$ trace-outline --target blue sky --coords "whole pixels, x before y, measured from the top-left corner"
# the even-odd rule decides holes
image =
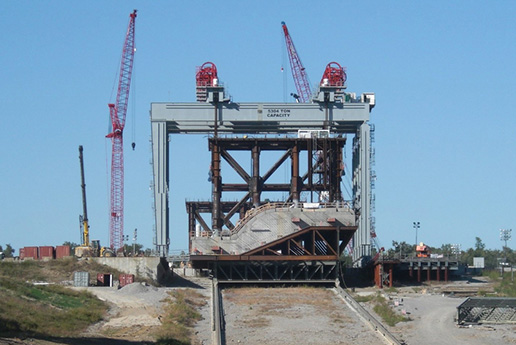
[[[376,92],[377,104],[370,117],[376,128],[376,223],[380,244],[390,248],[392,240],[415,242],[413,221],[422,222],[417,239],[435,247],[449,242],[472,248],[477,235],[491,248],[502,248],[498,229],[515,227],[516,186],[515,182],[516,78],[516,2],[448,1],[421,2],[347,1],[270,1],[151,1],[0,1],[0,115],[0,244],[10,243],[15,248],[33,245],[57,245],[67,241],[79,242],[78,215],[82,213],[78,145],[84,146],[88,208],[92,237],[108,244],[108,187],[111,144],[106,138],[109,120],[108,102],[114,102],[120,54],[129,14],[137,8],[135,67],[125,133],[125,233],[138,229],[138,242],[152,248],[153,233],[152,196],[149,186],[151,180],[149,111],[151,102],[195,102],[195,67],[209,60],[217,65],[220,78],[236,102],[281,102],[285,91],[281,66],[286,63],[280,21],[285,21],[313,84],[319,80],[327,63],[335,60],[347,68],[348,92]],[[205,200],[210,198],[210,186],[207,181],[209,158],[205,136],[171,136],[171,249],[187,249],[185,200]],[[292,76],[288,74],[287,93],[294,91]],[[132,152],[133,131],[137,147]],[[514,248],[515,238],[508,245]]]

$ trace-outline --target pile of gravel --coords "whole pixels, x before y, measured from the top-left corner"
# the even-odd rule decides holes
[[[149,304],[158,304],[170,296],[167,293],[166,289],[150,286],[144,283],[133,283],[125,286],[118,290],[117,294],[136,297]]]

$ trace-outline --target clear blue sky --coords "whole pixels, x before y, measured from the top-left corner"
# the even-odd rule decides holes
[[[151,180],[149,111],[151,101],[195,102],[195,67],[212,60],[235,102],[282,102],[284,90],[281,66],[286,60],[280,22],[285,20],[313,84],[319,80],[327,63],[334,60],[347,67],[349,92],[376,92],[377,104],[370,117],[376,128],[376,223],[380,244],[390,248],[392,240],[415,242],[414,220],[421,222],[418,239],[432,246],[459,242],[463,248],[473,247],[476,235],[490,248],[501,248],[499,228],[516,228],[515,210],[516,204],[516,115],[516,1],[398,1],[394,2],[376,1],[273,1],[268,2],[246,1],[7,1],[0,1],[0,168],[0,245],[10,244],[16,249],[32,245],[58,245],[66,241],[79,242],[79,216],[82,212],[78,153],[78,145],[84,146],[88,207],[92,236],[108,244],[108,186],[111,143],[106,138],[109,120],[108,102],[113,102],[121,50],[129,14],[137,8],[135,69],[125,135],[125,234],[138,227],[138,242],[152,248],[153,231],[152,196],[149,186]],[[175,136],[171,138],[173,162],[171,168],[171,249],[187,249],[185,200],[209,200],[211,185],[207,182],[209,155],[205,136]],[[292,76],[288,75],[287,92],[294,91]],[[136,151],[129,148],[135,131]],[[516,238],[508,244],[514,249]]]

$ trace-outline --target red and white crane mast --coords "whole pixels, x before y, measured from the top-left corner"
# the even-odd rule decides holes
[[[110,212],[110,247],[114,250],[123,247],[123,230],[124,208],[124,171],[123,148],[123,132],[125,123],[133,65],[135,49],[135,20],[138,12],[135,10],[130,15],[130,19],[125,39],[122,53],[116,102],[115,104],[108,104],[112,126],[112,132],[106,136],[112,139],[111,183]]]
[[[301,103],[305,103],[310,102],[311,94],[310,83],[307,74],[295,47],[286,25],[285,22],[281,22],[285,38],[291,69],[296,87],[297,95],[296,99]]]

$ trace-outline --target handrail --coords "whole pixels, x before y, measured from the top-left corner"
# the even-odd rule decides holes
[[[267,203],[259,206],[259,207],[251,209],[246,212],[245,216],[238,221],[235,226],[231,231],[231,235],[238,233],[243,227],[246,224],[254,217],[258,214],[266,211],[272,209],[287,209],[295,207],[295,203],[291,202],[277,202],[273,203]],[[318,203],[320,208],[346,208],[351,210],[347,202],[336,202],[332,203]],[[303,203],[298,203],[298,205],[303,205]],[[302,206],[297,208],[303,208]]]

